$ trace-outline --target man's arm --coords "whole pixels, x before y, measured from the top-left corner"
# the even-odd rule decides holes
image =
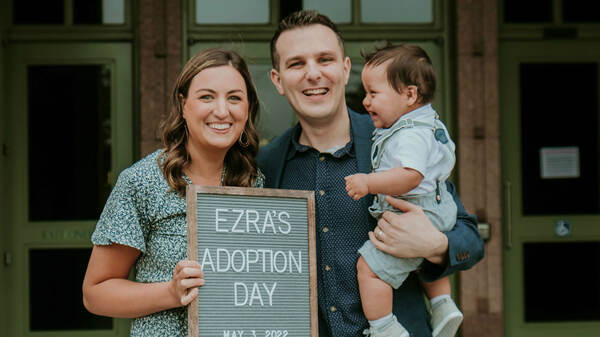
[[[451,231],[444,233],[438,231],[419,207],[402,200],[391,198],[387,199],[390,204],[404,212],[403,214],[397,214],[387,211],[378,222],[378,227],[375,232],[382,230],[381,241],[373,233],[369,233],[372,242],[379,249],[394,256],[403,257],[426,257],[419,274],[424,281],[432,281],[460,270],[465,270],[470,268],[483,258],[484,252],[484,245],[477,229],[476,220],[474,216],[467,213],[458,197],[452,184],[447,183],[448,191],[452,194],[457,205],[457,223]]]

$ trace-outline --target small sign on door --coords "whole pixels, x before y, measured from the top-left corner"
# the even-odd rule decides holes
[[[540,157],[541,179],[555,179],[576,178],[580,177],[579,147],[545,147],[540,149]]]

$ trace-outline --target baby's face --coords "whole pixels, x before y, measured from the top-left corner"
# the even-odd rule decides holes
[[[380,128],[390,128],[398,118],[410,111],[409,106],[411,102],[410,98],[407,96],[408,90],[403,90],[399,93],[391,87],[388,81],[386,70],[387,66],[390,61],[388,61],[376,66],[368,65],[363,68],[361,76],[362,82],[366,92],[365,98],[363,100],[363,104],[373,120],[375,127]]]

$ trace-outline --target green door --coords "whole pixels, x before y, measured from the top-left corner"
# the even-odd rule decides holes
[[[502,145],[502,164],[505,199],[503,257],[505,337],[591,337],[600,335],[600,124],[599,120],[600,44],[594,42],[556,41],[501,42],[499,46],[500,82],[500,109]]]
[[[4,86],[5,90],[3,132],[5,139],[3,155],[4,167],[2,179],[7,192],[1,220],[5,253],[1,285],[6,326],[0,327],[0,336],[128,336],[128,321],[90,315],[82,306],[81,284],[91,249],[90,235],[117,174],[132,162],[132,51],[129,43],[88,43],[50,44],[14,43],[6,47]]]

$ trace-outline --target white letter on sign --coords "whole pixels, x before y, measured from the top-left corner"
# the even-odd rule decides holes
[[[269,296],[269,306],[272,306],[272,297],[275,289],[277,285],[277,282],[274,282],[272,287],[270,292],[265,283],[263,283],[263,287],[264,287]]]
[[[201,267],[203,271],[208,271],[210,266],[210,269],[213,273],[215,270],[212,258],[210,252],[208,248],[205,248],[204,254],[202,260]]]
[[[260,301],[260,305],[263,306],[265,306],[264,305],[258,284],[255,282],[254,282],[251,296],[249,306],[252,306],[253,302],[254,299],[258,299]]]
[[[246,305],[248,297],[248,290],[245,284],[240,282],[235,282],[234,285],[234,290],[235,306],[241,306]],[[238,286],[244,287],[243,288],[244,298],[243,302],[240,302],[238,299]]]
[[[215,231],[218,232],[228,232],[228,230],[226,229],[220,229],[219,226],[219,222],[223,222],[227,221],[227,219],[219,217],[219,212],[227,212],[227,209],[216,209],[215,212]]]
[[[279,229],[282,234],[289,234],[291,230],[291,225],[288,221],[284,220],[284,216],[287,219],[291,218],[288,212],[280,212],[278,215],[278,220],[282,223],[287,225],[286,231],[285,229],[284,231],[280,225],[279,228]]]

